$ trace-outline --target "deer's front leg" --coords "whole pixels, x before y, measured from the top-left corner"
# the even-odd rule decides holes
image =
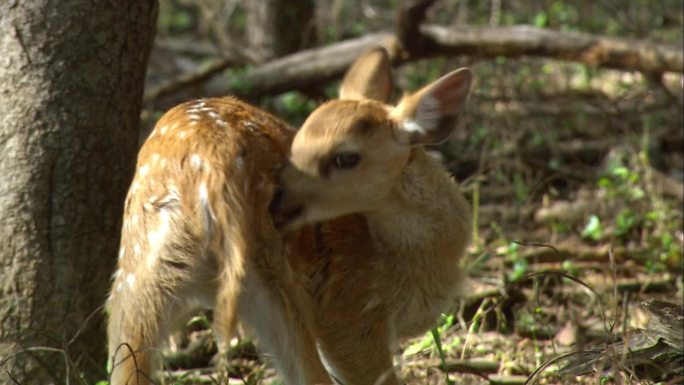
[[[369,310],[357,312],[338,310],[329,310],[323,316],[323,320],[319,324],[319,350],[324,364],[335,380],[344,385],[397,385],[401,383],[393,366],[393,353],[391,349],[391,329],[388,324],[389,321],[383,309],[378,308]]]

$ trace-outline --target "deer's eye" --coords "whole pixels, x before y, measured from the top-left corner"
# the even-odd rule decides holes
[[[356,153],[350,152],[342,152],[333,156],[331,164],[334,168],[339,169],[351,169],[357,166],[360,161],[360,155]]]

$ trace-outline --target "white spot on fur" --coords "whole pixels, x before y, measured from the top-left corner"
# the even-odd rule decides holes
[[[126,282],[129,287],[130,288],[131,288],[135,285],[136,279],[135,275],[133,274],[128,274],[126,278]]]
[[[187,118],[192,122],[201,120],[201,116],[197,114],[191,113],[192,114],[188,114]]]
[[[191,164],[194,169],[199,170],[202,165],[202,161],[201,157],[197,154],[193,154],[190,159]]]
[[[199,187],[199,192],[200,200],[205,202],[208,201],[208,191],[205,183],[201,183]]]
[[[165,135],[168,129],[168,126],[162,126],[159,131],[160,133],[160,135]]]
[[[122,274],[122,270],[121,269],[117,269],[112,276],[112,279],[116,279],[117,278]]]
[[[242,170],[244,167],[244,160],[242,156],[237,156],[235,159],[235,163],[237,168],[240,170]]]
[[[221,118],[221,117],[222,116],[215,111],[208,111],[207,114],[209,117],[215,120],[217,120]]]
[[[188,137],[189,133],[186,131],[181,131],[178,135],[181,140],[186,139],[184,138]]]
[[[116,291],[118,292],[122,291],[123,287],[122,283],[120,282],[118,282],[116,286]]]
[[[141,248],[139,244],[135,244],[133,249],[134,251],[134,255],[139,256],[141,252]]]
[[[158,229],[154,231],[148,232],[148,241],[151,246],[154,246],[160,243],[167,236],[170,231],[171,227],[171,218],[169,213],[167,209],[162,209],[159,214],[160,224]]]
[[[157,163],[160,161],[158,160],[162,157],[157,153],[153,153],[151,159],[152,157],[152,162],[156,164]]]
[[[147,164],[145,164],[139,168],[139,172],[140,176],[146,176],[149,172],[149,165]]]
[[[218,118],[217,120],[216,118],[216,122],[220,127],[224,128],[228,127],[228,123],[223,119],[222,118]]]
[[[246,128],[250,131],[255,131],[257,127],[255,123],[250,121],[244,123],[245,128]]]
[[[167,196],[162,200],[164,201],[179,201],[180,199],[180,194],[177,185],[173,184],[168,184],[167,187],[168,192]]]
[[[149,253],[146,259],[146,264],[149,270],[153,270],[156,265],[158,258],[156,253]]]
[[[208,236],[208,239],[211,236],[212,222],[215,221],[215,216],[213,210],[209,201],[208,192],[207,188],[205,183],[201,183],[199,187],[199,193],[200,203],[203,210],[203,215],[202,215],[204,231]]]
[[[162,234],[158,231],[150,231],[147,236],[149,244],[152,245],[156,245],[162,238]]]
[[[119,251],[118,258],[121,259],[124,257],[125,253],[125,247],[122,246]]]

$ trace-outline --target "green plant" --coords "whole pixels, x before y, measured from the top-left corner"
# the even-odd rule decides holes
[[[603,238],[603,227],[601,223],[600,218],[596,215],[591,215],[588,219],[587,223],[581,232],[581,236],[586,239],[591,239],[589,240],[597,241]]]
[[[609,159],[605,172],[598,180],[597,185],[605,193],[607,198],[615,202],[624,202],[618,213],[610,224],[613,230],[610,235],[616,240],[624,242],[637,242],[649,250],[650,258],[643,262],[650,272],[662,271],[666,266],[681,270],[682,256],[682,244],[673,234],[680,231],[682,223],[682,213],[675,203],[663,198],[653,186],[652,170],[648,156],[649,134],[648,124],[645,124],[646,128],[642,137],[642,149],[637,153],[625,152]],[[591,216],[582,233],[583,237],[596,240],[606,236],[597,216]]]
[[[445,315],[443,314],[441,318],[442,320],[441,324],[424,335],[423,338],[417,340],[405,349],[402,355],[404,357],[409,357],[424,352],[429,352],[434,344],[439,354],[442,355],[443,353],[441,341],[441,337],[445,334],[448,329],[453,326],[455,319],[454,315]],[[438,333],[437,338],[440,340],[438,341],[435,338],[434,332]]]
[[[507,278],[508,282],[516,282],[523,278],[528,271],[529,266],[529,262],[525,258],[521,256],[519,252],[520,248],[519,244],[515,242],[509,242],[507,246],[503,250],[506,256],[506,259],[512,262],[513,266],[512,270],[508,273]]]
[[[441,365],[445,375],[446,383],[450,385],[455,383],[449,378],[449,373],[446,369],[446,363],[444,351],[442,345],[441,339],[441,335],[443,332],[443,330],[440,332],[439,327],[431,329],[431,334],[436,348],[439,355]],[[452,318],[444,323],[453,323],[453,314],[445,318]]]
[[[619,213],[615,219],[615,228],[613,231],[613,235],[617,237],[623,237],[629,234],[634,227],[638,224],[639,220],[638,216],[634,211],[629,208],[623,208]]]

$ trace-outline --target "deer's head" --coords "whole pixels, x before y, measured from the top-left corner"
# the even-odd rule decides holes
[[[426,86],[414,94],[403,98],[397,106],[386,104],[391,94],[393,81],[389,56],[383,48],[376,48],[362,55],[349,69],[342,82],[339,99],[330,101],[320,106],[310,115],[296,135],[292,144],[290,162],[281,173],[280,186],[270,207],[277,227],[291,230],[304,224],[327,220],[347,214],[368,212],[381,206],[402,182],[401,176],[410,159],[413,147],[441,142],[451,134],[467,98],[472,78],[470,70],[464,68],[454,71]]]

